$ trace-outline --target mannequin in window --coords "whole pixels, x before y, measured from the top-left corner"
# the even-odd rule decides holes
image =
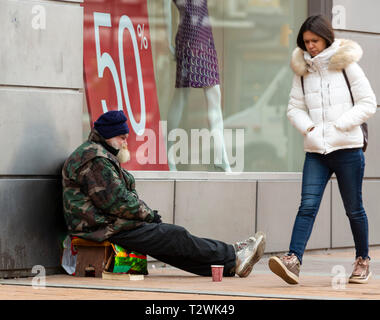
[[[175,91],[172,103],[168,113],[168,132],[179,127],[183,112],[188,100],[188,96],[191,88],[203,88],[208,112],[208,119],[211,132],[213,134],[215,147],[220,149],[214,150],[214,155],[221,155],[221,158],[216,157],[214,165],[226,172],[231,172],[225,145],[223,131],[224,131],[222,110],[221,105],[221,95],[217,55],[208,14],[207,0],[165,0],[165,10],[167,21],[168,35],[170,50],[175,57],[177,65]],[[172,44],[172,29],[171,2],[174,2],[180,14],[180,21],[175,40],[175,49]],[[175,156],[171,149],[172,142],[168,140],[168,157],[169,167],[171,171],[176,171]]]

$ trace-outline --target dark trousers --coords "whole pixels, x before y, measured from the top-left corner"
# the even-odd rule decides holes
[[[303,170],[302,191],[302,199],[293,229],[289,252],[295,254],[302,264],[302,257],[308,240],[311,234],[313,226],[320,204],[325,188],[332,174],[335,173],[346,213],[349,220],[355,246],[356,250],[356,258],[360,256],[364,259],[368,257],[368,222],[366,213],[363,207],[362,198],[362,185],[365,163],[363,152],[361,149],[346,149],[333,152],[326,155],[315,153],[306,153],[305,161]]]
[[[211,265],[224,265],[224,276],[234,276],[234,270],[236,257],[234,247],[221,241],[197,237],[192,235],[183,227],[171,224],[161,223],[147,223],[135,229],[121,232],[113,236],[108,240],[128,250],[137,252],[148,255],[160,261],[185,271],[204,276],[211,276]]]

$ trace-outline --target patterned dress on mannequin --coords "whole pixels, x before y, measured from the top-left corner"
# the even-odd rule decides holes
[[[211,87],[220,83],[219,78],[218,61],[208,13],[207,0],[173,0],[179,11],[180,15],[180,21],[175,41],[176,47],[176,60],[177,64],[176,77],[176,88],[182,88],[187,87],[200,88]]]

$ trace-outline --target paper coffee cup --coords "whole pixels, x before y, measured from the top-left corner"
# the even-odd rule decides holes
[[[212,279],[214,282],[218,282],[222,281],[223,276],[223,272],[224,266],[222,265],[211,265],[212,273]]]

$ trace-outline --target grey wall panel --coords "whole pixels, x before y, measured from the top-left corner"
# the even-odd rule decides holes
[[[363,188],[363,197],[364,207],[366,211],[368,217],[369,223],[369,241],[370,245],[380,245],[380,237],[379,228],[380,224],[379,205],[380,184],[380,180],[370,180],[364,181]]]
[[[256,182],[196,181],[176,181],[175,206],[175,224],[183,226],[195,235],[203,237],[212,238],[230,243],[243,240],[255,233],[255,214]]]
[[[332,183],[332,231],[333,229],[332,238],[332,248],[347,247],[353,247],[354,243],[350,227],[349,221],[346,215],[340,195],[338,185],[336,179]],[[376,245],[380,244],[380,235],[378,231],[380,223],[379,208],[379,204],[378,200],[380,192],[380,180],[368,180],[363,182],[363,203],[368,217],[369,225],[369,241],[370,245]]]
[[[364,52],[362,60],[359,63],[366,74],[376,95],[378,105],[380,105],[380,80],[378,76],[380,69],[378,62],[378,58],[380,50],[380,35],[355,33],[356,32],[336,32],[336,36],[342,38],[348,38],[358,42],[362,47]],[[380,159],[380,155],[378,151],[380,147],[380,129],[378,124],[380,120],[379,109],[373,118],[368,120],[369,130],[369,144],[368,149],[366,152],[366,166],[365,177],[380,177],[380,169],[378,165]]]
[[[149,207],[154,210],[158,210],[158,211],[162,218],[163,222],[168,223],[173,223],[174,221],[173,211],[174,201],[174,181],[143,180],[136,180],[136,189],[140,198],[141,199],[146,202]]]
[[[369,140],[367,149],[365,153],[366,164],[365,173],[365,177],[380,177],[380,165],[379,167],[380,159],[380,125],[379,127],[380,119],[380,109],[378,109],[374,117],[368,120]]]
[[[44,180],[0,179],[0,278],[4,270],[17,269],[29,269],[36,265],[41,265],[47,268],[52,267],[56,267],[60,265],[60,241],[66,230],[62,212],[61,180]]]
[[[334,7],[338,13],[346,16],[344,17],[346,26],[341,29],[356,31],[367,32],[380,33],[380,25],[378,22],[379,18],[378,15],[380,11],[380,1],[376,0],[333,0],[333,11]],[[343,10],[337,7],[342,5]]]
[[[332,10],[333,0],[317,0],[319,1],[312,0],[308,0],[308,16],[322,14],[326,16],[330,21],[332,18]]]
[[[78,92],[47,90],[13,89],[0,88],[0,137],[0,149],[2,153],[0,160],[0,175],[31,175],[60,174],[61,165],[69,155],[82,141],[82,110],[83,94]]]
[[[0,84],[30,86],[72,88],[82,88],[83,84],[83,8],[77,5],[60,4],[59,2],[20,1],[2,0],[0,4],[0,30],[4,31],[0,33]],[[44,12],[46,17],[46,27],[42,28],[41,20],[37,19],[40,12]],[[42,6],[40,11],[32,12],[36,5]]]
[[[289,247],[293,225],[297,214],[300,203],[301,196],[301,181],[259,181],[258,185],[257,210],[257,229],[266,232],[267,236],[267,241],[266,252],[274,252],[287,251]],[[307,245],[306,249],[330,248],[330,210],[331,186],[329,182],[326,188],[319,211],[316,219],[311,237]]]
[[[378,105],[380,105],[380,80],[379,76],[380,70],[379,58],[380,46],[380,35],[372,34],[366,34],[351,32],[345,32],[341,31],[336,33],[336,38],[344,38],[351,39],[359,43],[363,50],[363,56],[359,63],[359,64],[363,69],[370,82],[373,89],[376,95]]]

